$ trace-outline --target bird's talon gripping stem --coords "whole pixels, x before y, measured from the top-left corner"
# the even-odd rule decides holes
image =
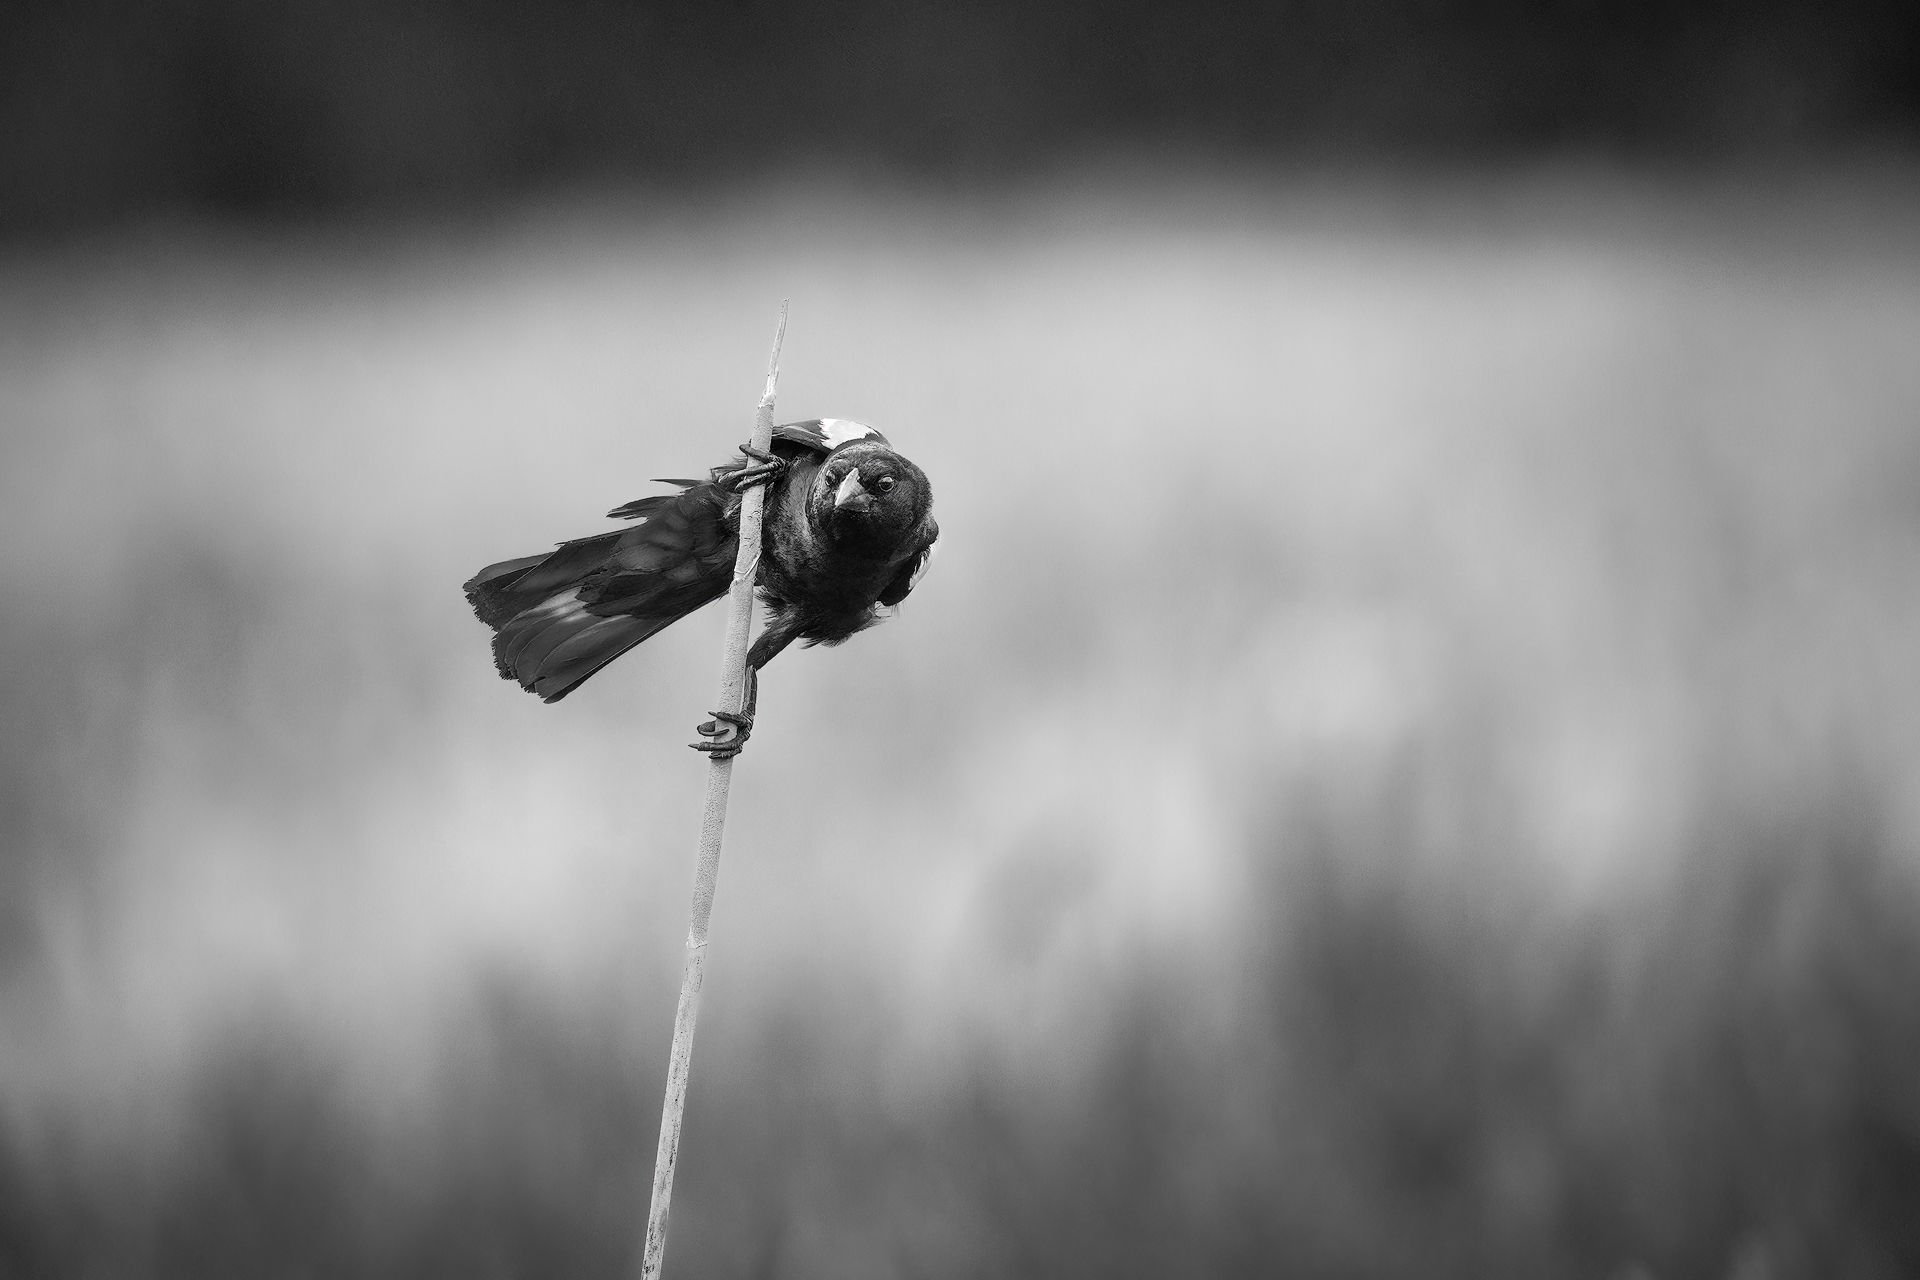
[[[721,711],[709,712],[714,718],[697,726],[696,732],[709,739],[719,739],[688,744],[691,748],[708,754],[715,759],[730,758],[740,753],[751,733],[753,718],[751,714],[738,714]],[[722,739],[721,722],[733,727],[733,732]]]
[[[773,483],[786,473],[791,464],[786,460],[755,448],[749,443],[740,445],[740,452],[748,460],[748,464],[727,475],[719,482],[722,488],[730,492],[739,492],[756,485]]]

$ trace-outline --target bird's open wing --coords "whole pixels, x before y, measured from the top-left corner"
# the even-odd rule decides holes
[[[738,498],[708,482],[690,484],[682,493],[641,498],[609,513],[610,517],[638,520],[635,526],[620,533],[604,560],[580,582],[579,597],[592,613],[677,617],[725,593],[737,549]]]
[[[891,608],[904,600],[926,575],[935,557],[938,544],[938,528],[934,526],[926,543],[918,553],[904,562],[896,575],[881,592],[877,600],[880,605]]]
[[[737,519],[730,495],[702,481],[680,493],[641,499],[613,513],[639,521],[633,527],[564,543],[552,553],[490,565],[467,584],[467,595],[481,618],[495,628],[494,652],[500,673],[547,700],[555,702],[622,653],[727,591],[737,544]]]

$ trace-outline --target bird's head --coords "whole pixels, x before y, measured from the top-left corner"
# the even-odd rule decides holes
[[[851,550],[868,550],[881,555],[889,551],[926,518],[933,502],[927,477],[914,463],[880,443],[863,440],[841,446],[828,457],[815,479],[809,502],[817,527],[826,530],[837,544]]]

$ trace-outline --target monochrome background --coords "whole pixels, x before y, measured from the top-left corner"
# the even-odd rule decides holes
[[[779,414],[872,422],[933,477],[943,554],[899,617],[841,649],[790,652],[768,669],[754,742],[737,766],[667,1264],[685,1276],[1901,1277],[1920,1260],[1920,16],[1896,3],[1102,5],[215,3],[24,3],[0,19],[0,1276],[598,1276],[624,1273],[643,1225],[706,766],[684,747],[716,687],[719,611],[682,622],[551,708],[499,681],[459,586],[478,566],[608,527],[600,512],[727,458],[750,426],[778,305],[791,298]]]

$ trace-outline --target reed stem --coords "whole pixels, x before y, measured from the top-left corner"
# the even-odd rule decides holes
[[[709,757],[706,797],[693,896],[657,1151],[641,1270],[642,1280],[655,1280],[662,1272],[674,1171],[676,1167],[694,1035],[734,757]],[[738,551],[729,595],[718,708],[734,714],[742,709],[746,684],[746,657],[753,606],[754,583],[760,560],[763,510],[769,485],[747,487],[742,496]],[[770,449],[779,361],[789,309],[783,300],[751,443],[762,454]]]

